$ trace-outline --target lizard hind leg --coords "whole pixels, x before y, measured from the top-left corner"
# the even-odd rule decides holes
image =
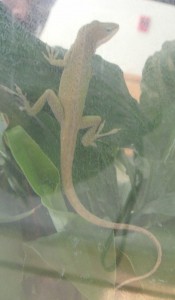
[[[84,135],[82,139],[82,144],[85,146],[96,146],[96,140],[100,139],[100,138],[114,134],[115,134],[121,129],[115,128],[105,133],[101,133],[104,127],[105,123],[105,121],[102,121],[101,117],[99,116],[83,116],[81,125],[81,129],[88,128],[87,132]]]
[[[95,144],[96,138],[96,134],[100,125],[101,121],[101,117],[99,116],[83,116],[82,119],[81,125],[81,129],[87,129],[87,132],[83,135],[82,140],[82,144],[86,147],[91,145],[96,147],[96,142]]]

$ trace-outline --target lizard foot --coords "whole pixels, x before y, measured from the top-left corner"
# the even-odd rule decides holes
[[[101,133],[104,127],[105,123],[105,121],[104,121],[102,122],[101,122],[97,129],[94,129],[94,127],[90,128],[82,138],[82,143],[85,147],[90,146],[97,147],[96,141],[106,136],[113,135],[111,134],[115,134],[122,129],[115,128],[111,130],[110,131],[105,133]]]
[[[55,58],[56,60],[59,52],[54,49],[56,48],[50,47],[47,45],[46,44],[46,49],[47,53],[46,55],[43,51],[42,53],[45,59],[46,59],[51,65],[53,60],[54,62]]]
[[[19,107],[21,111],[25,110],[29,115],[33,115],[31,109],[29,101],[27,99],[27,95],[26,93],[24,94],[19,86],[15,84],[15,91],[16,89],[15,93],[17,97],[18,96],[19,97],[21,106]]]
[[[47,53],[46,55],[43,51],[42,53],[44,57],[51,65],[55,66],[64,67],[64,64],[63,59],[60,59],[58,58],[59,50],[54,49],[56,48],[50,47],[47,45],[46,44],[46,49]]]
[[[105,119],[99,126],[97,131],[96,131],[94,140],[97,140],[103,137],[111,135],[118,133],[119,130],[122,130],[119,128],[115,128],[105,133],[101,133],[103,129],[105,124]]]

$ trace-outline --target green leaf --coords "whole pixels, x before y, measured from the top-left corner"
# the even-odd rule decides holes
[[[47,194],[52,194],[55,190],[60,181],[58,172],[56,168],[53,164],[40,148],[28,134],[24,131],[22,127],[16,126],[6,132],[6,136],[8,144],[16,160],[32,187],[35,192],[41,197]]]
[[[163,44],[161,51],[157,52],[147,60],[143,71],[142,84],[141,82],[142,92],[140,102],[140,107],[145,117],[148,121],[149,126],[149,134],[145,136],[144,143],[144,156],[145,156],[151,159],[158,159],[162,160],[166,159],[170,149],[175,139],[175,129],[174,125],[175,105],[175,70],[174,66],[175,62],[175,41],[171,41]]]
[[[146,205],[145,204],[144,210],[144,214],[153,214],[165,216],[169,216],[174,217],[175,211],[175,193],[172,193],[168,194],[167,192],[167,194],[151,202]]]
[[[109,230],[104,230],[92,225],[86,226],[86,224],[79,219],[76,218],[66,226],[64,231],[61,232],[48,237],[43,238],[25,244],[26,258],[26,262],[25,269],[33,269],[34,274],[36,269],[43,270],[43,274],[48,277],[55,277],[53,271],[56,271],[56,277],[62,279],[64,285],[64,280],[72,282],[79,292],[88,299],[97,300],[106,300],[107,296],[114,295],[115,273],[115,253],[113,236],[107,251],[105,247],[110,234]],[[106,250],[105,267],[102,262],[102,258],[104,252]],[[113,270],[109,272],[106,267],[111,265],[113,265]],[[64,292],[65,299],[67,291]]]
[[[175,169],[175,128],[174,124],[175,108],[175,70],[174,66],[175,62],[175,41],[170,41],[163,44],[162,49],[149,58],[146,63],[143,72],[142,82],[141,84],[142,92],[140,102],[140,108],[144,115],[147,122],[147,134],[143,138],[143,150],[140,156],[137,154],[136,165],[142,177],[142,179],[139,192],[137,196],[137,217],[141,219],[141,215],[147,215],[150,223],[159,222],[164,222],[171,218],[175,217],[174,209],[175,201],[175,187],[174,183]],[[138,166],[138,158],[140,162],[146,161],[141,168]]]
[[[67,211],[62,194],[60,188],[60,180],[58,172],[56,168],[50,160],[32,138],[26,133],[24,129],[19,126],[14,127],[14,128],[7,131],[5,137],[6,135],[8,145],[10,148],[15,159],[19,165],[27,179],[33,189],[41,198],[42,203],[49,211],[51,217],[57,229],[60,230],[61,219],[67,223],[67,219],[69,215],[61,215],[63,216],[60,220],[60,215],[59,210]],[[33,210],[30,212],[26,212],[21,215],[13,216],[14,220],[15,220],[21,217],[24,217],[33,212]],[[5,215],[4,218],[8,218]]]
[[[5,150],[2,138],[3,138],[3,134],[5,130],[7,127],[7,122],[6,122],[4,117],[2,113],[0,113],[0,165],[3,165],[4,164],[4,160],[3,158],[5,155]]]

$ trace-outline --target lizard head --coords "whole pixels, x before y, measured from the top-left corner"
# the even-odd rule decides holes
[[[84,26],[80,29],[79,34],[80,35],[85,32],[86,34],[87,39],[94,47],[94,49],[98,48],[98,47],[112,38],[119,29],[119,25],[115,23],[107,23],[96,21],[91,22],[91,23]]]

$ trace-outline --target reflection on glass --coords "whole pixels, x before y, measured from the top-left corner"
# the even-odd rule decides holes
[[[174,205],[175,201],[174,180],[175,167],[174,160],[175,139],[174,134],[174,81],[175,75],[174,6],[153,1],[120,0],[116,1],[110,0],[107,7],[105,1],[74,1],[74,6],[70,5],[70,1],[4,1],[0,1],[0,62],[0,226],[0,272],[1,276],[0,287],[2,299],[100,299],[158,299],[171,299],[175,298],[174,279]],[[133,233],[128,230],[132,224]],[[58,23],[54,23],[56,14]],[[46,46],[45,42],[55,47]],[[159,21],[168,18],[167,22]],[[72,49],[67,52],[65,48]]]

